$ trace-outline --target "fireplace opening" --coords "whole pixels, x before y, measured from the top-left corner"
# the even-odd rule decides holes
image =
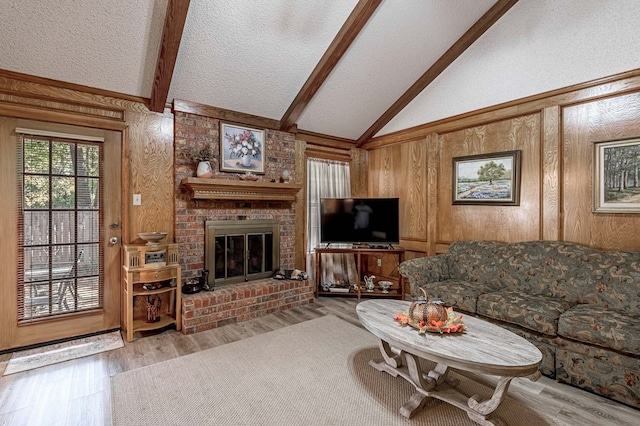
[[[209,272],[208,284],[211,287],[271,277],[279,267],[279,221],[267,220],[226,220],[222,221],[205,221],[205,267]]]

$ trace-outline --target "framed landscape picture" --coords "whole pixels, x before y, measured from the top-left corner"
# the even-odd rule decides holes
[[[640,213],[640,138],[594,142],[593,157],[593,213]]]
[[[519,205],[520,199],[520,164],[521,150],[510,151],[453,158],[452,204],[501,205]]]
[[[265,131],[257,129],[233,124],[221,123],[220,132],[220,167],[221,171],[236,172],[250,172],[258,174],[264,174],[264,149]]]

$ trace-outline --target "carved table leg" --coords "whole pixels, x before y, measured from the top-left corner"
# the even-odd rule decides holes
[[[402,360],[403,351],[399,351],[398,353],[394,352],[388,342],[383,340],[379,340],[379,347],[385,361],[388,364],[395,368],[401,367],[403,363]]]
[[[480,401],[478,395],[474,395],[466,402],[471,410],[467,410],[468,417],[472,420],[482,425],[493,425],[497,426],[506,425],[503,421],[497,418],[488,418],[498,407],[502,402],[508,390],[512,377],[502,377],[499,380],[492,396],[489,400],[484,401]]]
[[[404,353],[403,351],[395,352],[385,340],[379,340],[379,348],[384,359],[383,361],[377,362],[373,360],[369,360],[369,364],[378,370],[386,372],[396,378],[400,373],[398,369],[403,365],[402,357]]]
[[[436,365],[435,369],[430,371],[428,374],[424,374],[421,369],[418,358],[409,353],[405,353],[405,358],[410,378],[417,390],[411,397],[409,401],[404,404],[400,409],[400,413],[407,418],[411,418],[423,408],[430,398],[426,393],[434,388],[446,378],[447,374],[447,367],[440,364]]]

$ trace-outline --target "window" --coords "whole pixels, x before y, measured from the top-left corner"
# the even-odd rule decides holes
[[[19,151],[21,191],[17,191],[20,198],[18,263],[18,321],[25,322],[65,314],[101,308],[103,299],[103,255],[101,245],[102,214],[101,209],[102,144],[94,141],[26,134],[21,134]]]
[[[348,162],[310,158],[307,160],[307,244],[308,252],[311,253],[320,242],[320,202],[321,198],[345,198],[350,197],[350,166]]]
[[[314,257],[315,248],[320,242],[320,199],[325,198],[347,198],[351,196],[350,181],[350,166],[349,162],[309,158],[307,162],[307,250],[306,269],[310,272],[315,270]],[[338,279],[347,283],[358,283],[359,280],[354,259],[352,255],[336,253],[338,254],[323,254],[322,282],[328,282],[335,283]]]

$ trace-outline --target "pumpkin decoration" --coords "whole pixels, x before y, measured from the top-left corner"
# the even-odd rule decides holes
[[[447,321],[448,317],[448,313],[444,304],[441,300],[429,300],[426,292],[423,287],[421,289],[421,290],[425,296],[421,296],[416,300],[411,303],[408,311],[408,315],[410,319],[418,322],[423,321],[427,324],[431,324],[433,320],[434,322],[442,321]]]

